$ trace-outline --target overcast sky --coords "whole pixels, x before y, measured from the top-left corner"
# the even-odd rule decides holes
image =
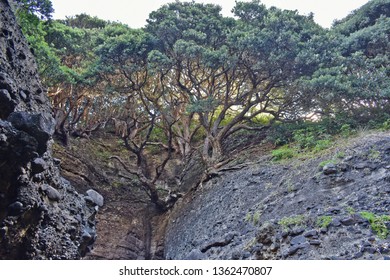
[[[54,19],[63,19],[67,16],[71,16],[84,13],[101,18],[106,20],[117,21],[128,24],[130,27],[137,28],[144,26],[150,12],[156,10],[162,5],[167,3],[174,2],[174,0],[51,0],[55,10]],[[346,16],[352,11],[360,7],[369,0],[276,0],[261,0],[267,7],[274,6],[285,9],[298,10],[300,14],[307,14],[313,12],[315,16],[315,21],[324,27],[330,27],[332,23],[335,19],[340,19]],[[231,11],[235,4],[235,0],[197,0],[194,2],[212,3],[217,4],[223,7],[223,14],[227,16],[231,16]]]

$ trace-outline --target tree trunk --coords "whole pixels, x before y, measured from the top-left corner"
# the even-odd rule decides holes
[[[221,140],[219,137],[207,136],[204,142],[203,151],[203,156],[204,160],[210,167],[222,161],[223,159],[223,151],[222,147]]]
[[[211,158],[213,164],[217,163],[223,160],[223,151],[221,142],[219,138],[213,138],[211,142],[212,151]]]

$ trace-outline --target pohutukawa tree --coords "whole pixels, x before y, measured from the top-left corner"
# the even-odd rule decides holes
[[[210,166],[216,165],[224,159],[222,144],[227,137],[242,129],[255,129],[247,124],[261,114],[270,114],[275,120],[282,116],[287,105],[292,106],[297,103],[296,98],[288,95],[292,92],[287,90],[300,76],[313,70],[307,66],[307,45],[320,29],[313,21],[312,17],[299,16],[296,12],[284,11],[274,8],[268,10],[257,1],[237,3],[234,11],[239,20],[222,17],[220,6],[191,3],[174,3],[164,6],[156,12],[151,13],[146,30],[158,38],[159,56],[164,67],[171,67],[167,73],[168,79],[162,80],[181,95],[182,102],[187,102],[187,112],[195,113],[198,121],[206,133],[203,146],[203,157]]]

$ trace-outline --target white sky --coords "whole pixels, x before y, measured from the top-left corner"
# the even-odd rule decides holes
[[[156,10],[163,4],[174,2],[174,0],[51,0],[55,10],[54,19],[63,19],[67,16],[72,16],[83,13],[98,17],[102,19],[121,22],[127,24],[133,28],[143,27],[145,24],[150,12]],[[332,23],[335,19],[342,19],[352,11],[360,7],[369,0],[261,0],[267,7],[274,6],[284,9],[298,10],[300,14],[306,15],[313,11],[315,21],[324,27],[330,27]],[[212,3],[217,4],[223,7],[223,14],[227,16],[232,16],[231,11],[235,4],[235,0],[197,0],[194,2]]]

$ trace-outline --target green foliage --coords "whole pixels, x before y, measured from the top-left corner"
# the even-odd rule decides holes
[[[332,136],[328,133],[337,133],[333,125],[331,125],[327,118],[324,121],[315,123],[311,122],[305,122],[294,124],[278,124],[273,126],[270,131],[267,138],[276,145],[285,144],[284,146],[274,151],[274,157],[278,160],[292,157],[298,152],[308,152],[317,153],[332,147],[333,143]],[[295,147],[295,154],[293,148],[290,147]],[[290,148],[286,145],[286,144],[289,144]]]
[[[352,129],[350,124],[343,124],[340,129],[340,132],[341,136],[346,137],[346,138],[351,136],[355,134],[356,134],[356,130]]]
[[[291,227],[297,226],[301,226],[305,224],[307,220],[306,216],[302,215],[297,215],[295,216],[285,217],[281,219],[278,223],[278,224],[282,226],[282,228],[286,230]]]
[[[359,213],[361,214],[360,215],[370,223],[372,229],[378,236],[379,237],[383,239],[386,239],[389,234],[389,231],[385,223],[390,221],[390,215],[377,215],[373,213],[364,211]]]
[[[380,129],[386,131],[386,130],[390,130],[390,119],[388,119],[382,123],[380,127]]]
[[[390,39],[387,35],[390,31],[390,5],[388,1],[375,0],[368,3],[337,24],[329,33],[335,39],[331,41],[339,43],[326,42],[328,51],[320,68],[310,77],[303,78],[300,84],[310,99],[311,107],[317,107],[327,116],[343,114],[349,119],[362,126],[382,117],[384,113],[389,111],[390,93],[389,89],[390,81],[389,77],[390,71],[389,64]]]
[[[50,0],[15,0],[18,6],[19,10],[22,10],[22,12],[26,12],[30,14],[38,15],[42,19],[47,19],[51,18],[52,14],[54,11],[52,4]]]
[[[328,139],[324,140],[318,140],[315,145],[313,149],[314,152],[319,152],[323,150],[325,150],[333,146],[331,145],[333,144],[332,140]]]
[[[372,0],[367,3],[360,8],[351,13],[350,15],[343,19],[335,22],[334,27],[336,30],[344,35],[348,35],[365,28],[375,25],[378,19],[384,16],[389,18],[390,14],[390,3],[386,0]]]
[[[293,138],[296,143],[299,147],[301,149],[313,150],[317,152],[325,149],[331,146],[331,139],[327,139],[331,136],[329,136],[321,125],[316,126],[308,126],[307,128],[294,131],[293,134]]]
[[[260,220],[261,215],[260,212],[255,212],[253,215],[252,220],[254,224],[254,225],[258,225]]]
[[[209,98],[202,100],[193,100],[187,107],[187,112],[190,113],[196,113],[194,112],[201,113],[211,112],[214,110],[219,106],[218,101],[213,99],[214,98],[210,97]]]
[[[329,226],[333,219],[332,216],[328,216],[324,215],[326,216],[321,216],[317,218],[317,222],[316,223],[318,227],[323,228],[327,228]]]
[[[277,149],[272,151],[273,160],[278,161],[292,158],[296,155],[296,151],[288,146],[288,144]]]
[[[252,215],[249,211],[246,215],[244,220],[246,221],[244,222],[250,222],[252,219]]]
[[[268,133],[267,138],[269,141],[278,146],[280,146],[288,144],[292,142],[293,140],[293,132],[295,129],[299,129],[299,126],[295,124],[285,123],[287,124],[280,123],[276,123],[276,124],[272,126]]]
[[[109,160],[112,155],[110,151],[103,147],[98,145],[96,145],[95,148],[92,148],[92,152],[98,160],[105,161],[109,161]]]
[[[66,17],[66,19],[62,21],[61,22],[67,26],[72,27],[83,29],[101,29],[106,27],[110,23],[104,20],[100,19],[96,17],[93,17],[84,13],[74,16]]]

